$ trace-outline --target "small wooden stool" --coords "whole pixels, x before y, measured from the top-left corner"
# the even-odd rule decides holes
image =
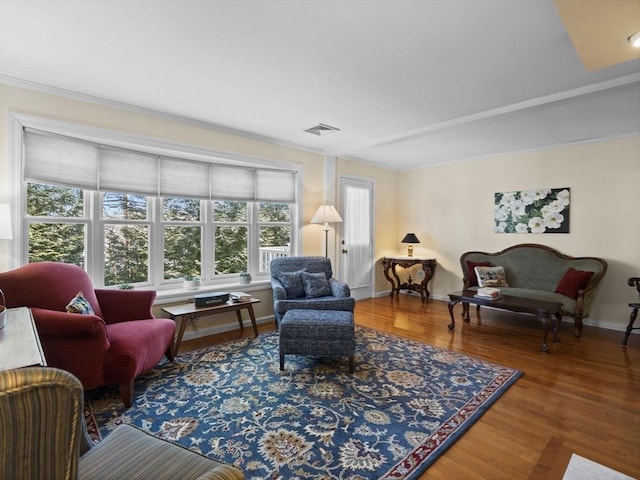
[[[280,323],[279,330],[279,342],[280,370],[284,370],[284,354],[293,354],[323,357],[349,357],[349,370],[352,374],[354,370],[353,362],[355,350],[355,330],[352,312],[331,310],[292,309],[286,312]]]

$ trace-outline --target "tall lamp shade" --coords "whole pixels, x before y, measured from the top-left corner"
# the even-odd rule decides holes
[[[324,224],[323,229],[325,232],[325,257],[328,257],[328,231],[330,230],[329,223],[339,223],[343,221],[341,217],[333,205],[326,204],[318,207],[310,222],[312,224]]]
[[[413,244],[416,244],[421,243],[415,234],[416,233],[407,233],[403,239],[402,242],[408,244],[408,256],[411,257],[413,256]]]
[[[13,238],[12,234],[10,213],[9,204],[0,203],[0,239],[9,240]]]

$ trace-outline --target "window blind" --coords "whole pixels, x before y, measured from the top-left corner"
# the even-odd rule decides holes
[[[167,197],[168,196],[231,201],[254,201],[288,203],[295,203],[296,171],[230,165],[171,157],[154,155],[136,150],[124,149],[42,131],[24,128],[24,180],[99,191],[115,191]]]

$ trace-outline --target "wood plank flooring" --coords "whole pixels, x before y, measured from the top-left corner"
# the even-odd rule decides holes
[[[514,479],[545,478],[554,480],[563,469],[551,466],[555,445],[562,444],[564,459],[567,451],[572,451],[635,478],[640,478],[640,335],[632,335],[626,348],[621,346],[623,333],[586,326],[580,339],[573,338],[573,324],[563,322],[560,332],[561,343],[549,343],[551,353],[541,353],[542,327],[534,317],[483,308],[478,320],[472,307],[470,324],[462,323],[460,305],[455,307],[456,329],[448,331],[449,315],[446,302],[431,299],[423,305],[417,296],[402,295],[399,299],[386,297],[359,301],[356,305],[355,320],[357,324],[466,354],[523,371],[524,375],[486,412],[478,422],[422,475],[420,479]],[[237,338],[243,335],[238,331],[183,342],[182,350],[190,350]],[[272,330],[274,325],[260,325],[260,331]],[[252,330],[245,328],[245,336],[252,336]]]

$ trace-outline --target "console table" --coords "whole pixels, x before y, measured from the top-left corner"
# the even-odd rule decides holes
[[[11,308],[6,311],[7,319],[6,326],[0,329],[0,371],[32,366],[47,366],[46,362],[35,325],[30,310],[25,307]]]
[[[249,299],[230,303],[225,303],[213,306],[197,307],[192,303],[174,306],[163,307],[162,310],[168,314],[175,321],[180,318],[181,322],[174,348],[174,354],[177,356],[187,324],[195,320],[197,317],[218,314],[233,311],[235,311],[238,322],[241,330],[245,329],[240,310],[247,309],[251,321],[255,336],[259,335],[253,308],[253,304],[260,302],[260,299],[254,298]]]
[[[431,279],[437,264],[436,259],[418,257],[398,256],[392,257],[383,257],[382,264],[385,277],[392,285],[390,296],[399,295],[400,290],[406,290],[410,292],[419,292],[423,303],[427,300],[430,295],[428,288],[428,283]],[[416,276],[420,283],[414,283],[410,273],[406,283],[401,281],[396,271],[397,266],[407,269],[415,265],[420,265],[423,267],[417,272]]]

